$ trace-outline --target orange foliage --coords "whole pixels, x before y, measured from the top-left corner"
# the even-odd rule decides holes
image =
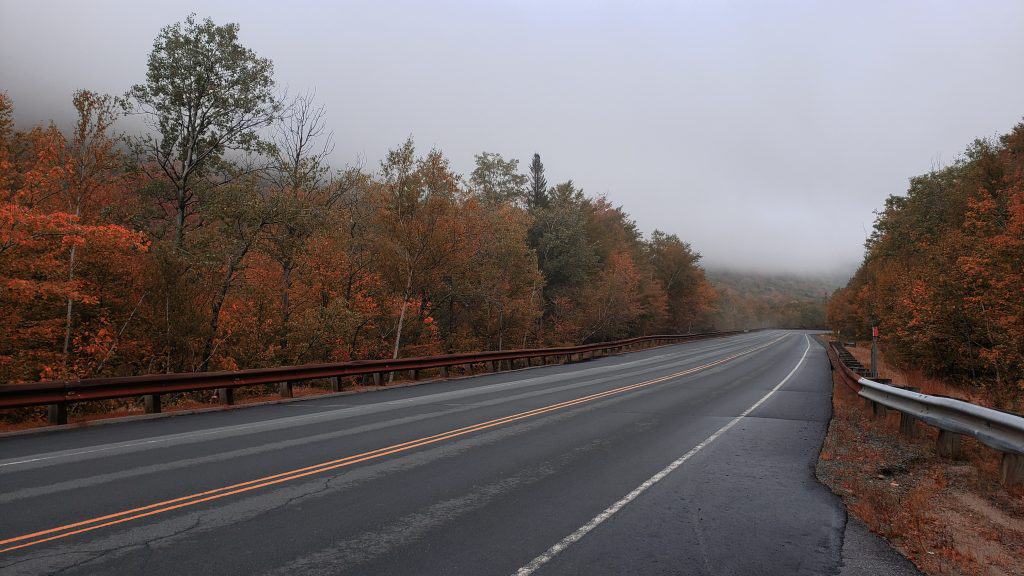
[[[944,377],[974,390],[984,390],[995,405],[1019,409],[1024,385],[1024,171],[1024,123],[996,142],[978,141],[969,148],[965,158],[948,167],[913,179],[907,196],[891,196],[876,222],[865,261],[847,287],[835,293],[829,304],[829,323],[846,338],[866,338],[872,323],[878,323],[889,358],[901,367],[922,369],[928,375]]]

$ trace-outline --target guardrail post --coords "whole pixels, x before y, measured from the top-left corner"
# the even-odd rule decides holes
[[[417,369],[411,369],[410,372],[411,379],[415,381],[419,379],[419,370]]]
[[[916,437],[917,433],[916,418],[909,414],[901,411],[900,416],[900,425],[899,430],[902,435],[909,437]]]
[[[1002,458],[1000,470],[1000,475],[1002,484],[1007,487],[1024,484],[1024,454],[1008,452],[1004,452]]]
[[[961,435],[950,431],[940,429],[937,441],[937,450],[939,455],[948,458],[955,459],[961,457]]]
[[[883,405],[877,402],[872,402],[872,414],[874,418],[879,419],[884,419],[887,415],[887,408]]]
[[[221,404],[230,405],[234,404],[234,388],[220,388],[216,390],[218,400]]]
[[[449,378],[449,367],[447,366],[442,366],[440,370],[441,370],[441,377],[445,379]]]
[[[335,376],[330,378],[330,386],[332,392],[339,392],[342,390],[342,386],[340,378],[341,377]]]
[[[381,386],[384,380],[384,375],[380,372],[376,372],[372,374],[372,379],[373,385],[377,386]]]
[[[52,425],[60,425],[67,424],[67,404],[62,402],[48,405],[48,423]]]
[[[161,413],[161,399],[160,395],[154,394],[150,394],[148,395],[144,395],[144,410],[146,414],[155,413]]]
[[[290,381],[279,382],[279,394],[281,398],[293,398],[293,383]]]
[[[499,367],[497,362],[492,360],[493,361],[489,361],[489,365],[490,371],[495,372],[499,371]]]

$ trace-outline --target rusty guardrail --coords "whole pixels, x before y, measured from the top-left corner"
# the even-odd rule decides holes
[[[912,437],[916,435],[918,421],[939,429],[937,451],[942,457],[957,458],[962,453],[961,436],[967,435],[1002,453],[1000,476],[1004,485],[1024,484],[1024,417],[984,407],[948,397],[923,394],[914,390],[890,385],[889,380],[877,378],[873,380],[866,377],[870,372],[849,353],[841,342],[831,342],[827,349],[830,361],[844,383],[858,393],[870,406],[875,417],[884,419],[888,408],[900,413],[900,434]]]
[[[221,404],[233,404],[233,390],[244,386],[278,384],[280,397],[291,398],[294,382],[329,379],[332,391],[339,391],[343,388],[342,378],[370,376],[378,386],[393,373],[407,371],[415,381],[423,370],[437,370],[442,378],[447,378],[452,367],[484,364],[492,371],[500,371],[504,366],[511,370],[518,360],[530,367],[539,358],[539,366],[551,362],[566,363],[590,357],[695,340],[735,335],[744,331],[723,332],[645,336],[615,341],[565,347],[509,350],[391,359],[367,360],[216,372],[180,373],[0,385],[0,408],[9,408],[48,405],[50,424],[63,424],[67,422],[67,404],[77,402],[143,396],[146,413],[161,412],[161,395],[178,392],[216,390]]]

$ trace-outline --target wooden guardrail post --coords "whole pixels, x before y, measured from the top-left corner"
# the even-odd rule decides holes
[[[384,374],[380,372],[375,372],[372,376],[372,381],[375,386],[382,386],[384,379]]]
[[[937,451],[940,456],[955,459],[961,457],[961,435],[950,431],[940,429],[937,441]]]
[[[279,396],[282,398],[293,398],[293,382],[289,381],[279,382]]]
[[[1000,471],[1000,475],[1002,484],[1007,487],[1024,484],[1024,454],[1009,452],[1004,452],[1002,456]]]
[[[222,404],[226,405],[230,405],[234,404],[234,388],[218,388],[217,393],[218,401]]]
[[[342,390],[342,386],[340,378],[341,377],[335,376],[330,378],[330,386],[332,392],[339,392]]]
[[[48,423],[52,425],[60,425],[67,424],[67,403],[62,402],[48,405]]]
[[[909,414],[901,411],[900,416],[900,425],[899,430],[902,435],[913,438],[917,436],[916,418]]]
[[[150,394],[148,395],[144,395],[144,411],[148,414],[161,412],[161,397],[157,394]]]

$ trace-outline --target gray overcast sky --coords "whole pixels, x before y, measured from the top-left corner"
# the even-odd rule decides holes
[[[293,92],[313,88],[326,105],[337,142],[333,161],[340,167],[362,157],[369,168],[410,133],[422,148],[442,148],[460,171],[469,172],[474,154],[483,149],[527,161],[534,150],[542,154],[551,184],[571,177],[590,194],[604,194],[628,210],[646,233],[657,227],[678,234],[705,255],[706,265],[808,272],[851,268],[860,260],[864,235],[887,194],[905,192],[908,177],[955,159],[973,138],[1004,133],[1024,117],[1024,1],[939,2],[439,2],[145,2],[0,0],[0,87],[14,98],[19,126],[51,118],[62,124],[71,118],[70,96],[77,87],[119,94],[145,77],[145,58],[160,27],[182,19],[190,12],[240,24],[243,43],[274,61],[279,82]]]

